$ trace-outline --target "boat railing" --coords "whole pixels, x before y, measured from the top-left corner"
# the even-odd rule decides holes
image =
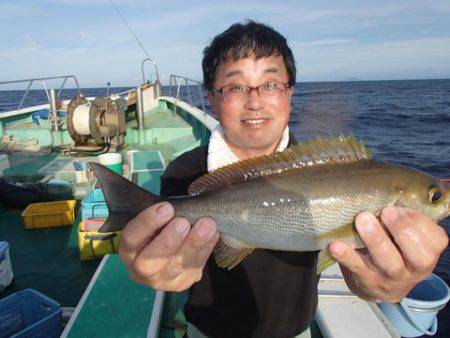
[[[62,80],[61,84],[58,91],[56,95],[56,99],[58,99],[68,80],[72,79],[74,82],[79,95],[82,95],[77,78],[73,75],[64,75],[60,76],[46,77],[27,79],[8,81],[4,81],[0,82],[0,86],[21,83],[27,83],[27,87],[21,98],[19,103],[16,109],[7,113],[24,113],[24,111],[21,111],[24,103],[34,83],[41,82],[42,85],[47,97],[49,104],[51,104],[51,99],[50,90],[47,85],[47,82],[51,80]]]
[[[169,80],[169,95],[172,96],[173,86],[176,86],[176,102],[178,102],[180,98],[180,90],[183,83],[186,88],[188,98],[190,106],[194,106],[191,93],[191,87],[190,89],[191,84],[195,85],[197,86],[199,98],[201,103],[202,111],[206,114],[205,104],[204,102],[201,82],[183,76],[172,74]],[[176,103],[174,110],[176,110],[177,105]]]
[[[136,91],[136,89],[134,88],[129,89],[118,93],[113,94],[116,96],[125,97]]]
[[[146,62],[151,62],[153,65],[155,69],[155,71],[151,73],[150,74],[150,78],[149,82],[151,83],[153,82],[152,79],[153,74],[157,75],[156,76],[156,81],[159,81],[159,75],[157,66],[156,62],[152,59],[151,58],[147,58],[143,60],[141,64],[141,70],[143,82],[141,83],[146,83],[147,81],[146,74],[145,76],[145,71],[144,67]]]

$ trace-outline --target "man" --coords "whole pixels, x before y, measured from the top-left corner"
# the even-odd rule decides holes
[[[161,203],[148,208],[127,224],[123,232],[120,253],[134,280],[160,290],[182,291],[190,288],[190,297],[185,309],[186,319],[203,335],[217,337],[293,337],[305,331],[316,313],[317,301],[316,252],[296,253],[257,249],[231,271],[216,266],[211,253],[219,238],[214,219],[202,218],[192,226],[184,218],[173,218],[174,210],[169,203]],[[283,150],[295,141],[289,135],[287,126],[291,109],[291,99],[296,72],[294,60],[285,38],[268,26],[250,21],[244,24],[235,24],[214,39],[209,47],[205,48],[203,63],[204,81],[213,112],[220,121],[220,127],[213,132],[208,147],[200,147],[181,156],[171,163],[162,178],[162,195],[185,195],[191,182],[208,171],[235,161]],[[449,239],[441,228],[417,212],[399,208],[385,208],[382,214],[383,227],[372,214],[364,212],[356,217],[356,227],[371,256],[364,254],[337,240],[330,245],[331,254],[339,261],[348,285],[353,292],[363,299],[396,302],[405,296],[411,288],[431,272]],[[192,325],[187,333],[194,335]]]

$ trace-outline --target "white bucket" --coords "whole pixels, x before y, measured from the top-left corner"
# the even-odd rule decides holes
[[[122,175],[123,174],[122,163],[122,155],[119,153],[106,153],[98,156],[99,162],[101,164],[118,173]]]
[[[413,288],[407,296],[398,304],[381,303],[377,304],[399,334],[403,337],[416,337],[424,335],[434,335],[437,330],[437,315],[438,311],[445,307],[450,298],[450,290],[444,281],[433,273],[427,279],[421,282]]]
[[[88,171],[86,170],[83,170],[79,171],[75,171],[76,184],[77,183],[84,183],[88,182]]]

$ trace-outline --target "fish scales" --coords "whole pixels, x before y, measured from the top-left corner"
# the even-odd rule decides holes
[[[392,205],[395,199],[394,195],[385,189],[381,189],[376,184],[388,185],[394,176],[388,172],[395,172],[395,167],[371,161],[292,170],[243,183],[227,186],[186,203],[174,204],[177,215],[186,217],[192,222],[207,214],[216,220],[220,231],[242,241],[263,248],[300,251],[318,250],[324,247],[328,241],[319,241],[317,236],[335,230],[343,225],[353,222],[355,215],[362,210],[368,210],[377,214],[383,206]],[[370,181],[374,183],[371,188]]]
[[[158,202],[166,201],[173,203],[176,215],[186,217],[192,225],[201,217],[210,217],[216,220],[221,236],[214,253],[218,265],[231,269],[256,248],[297,251],[311,251],[320,250],[317,269],[318,274],[334,262],[327,247],[331,240],[339,239],[359,247],[364,246],[355,231],[354,220],[357,214],[366,210],[378,216],[382,208],[393,205],[415,209],[437,222],[450,215],[450,188],[438,179],[420,171],[398,165],[373,161],[362,143],[358,143],[351,137],[340,137],[327,140],[319,139],[290,148],[282,152],[238,162],[209,173],[194,181],[189,187],[190,196],[182,198],[167,198],[156,196],[130,182],[119,175],[96,163],[90,164],[100,182],[110,214],[108,219],[99,232],[120,231],[126,223],[147,207]]]

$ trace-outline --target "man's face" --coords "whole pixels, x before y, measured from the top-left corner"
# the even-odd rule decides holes
[[[291,108],[292,89],[288,88],[286,92],[278,95],[261,98],[256,90],[252,90],[249,96],[236,99],[224,99],[221,93],[217,93],[208,95],[212,107],[212,111],[219,119],[225,134],[227,143],[236,155],[241,159],[271,153],[275,150],[289,119]],[[214,81],[214,88],[218,89],[224,86],[234,84],[256,87],[268,82],[288,82],[288,74],[282,56],[273,56],[256,59],[252,56],[235,61],[221,62],[218,67]]]

